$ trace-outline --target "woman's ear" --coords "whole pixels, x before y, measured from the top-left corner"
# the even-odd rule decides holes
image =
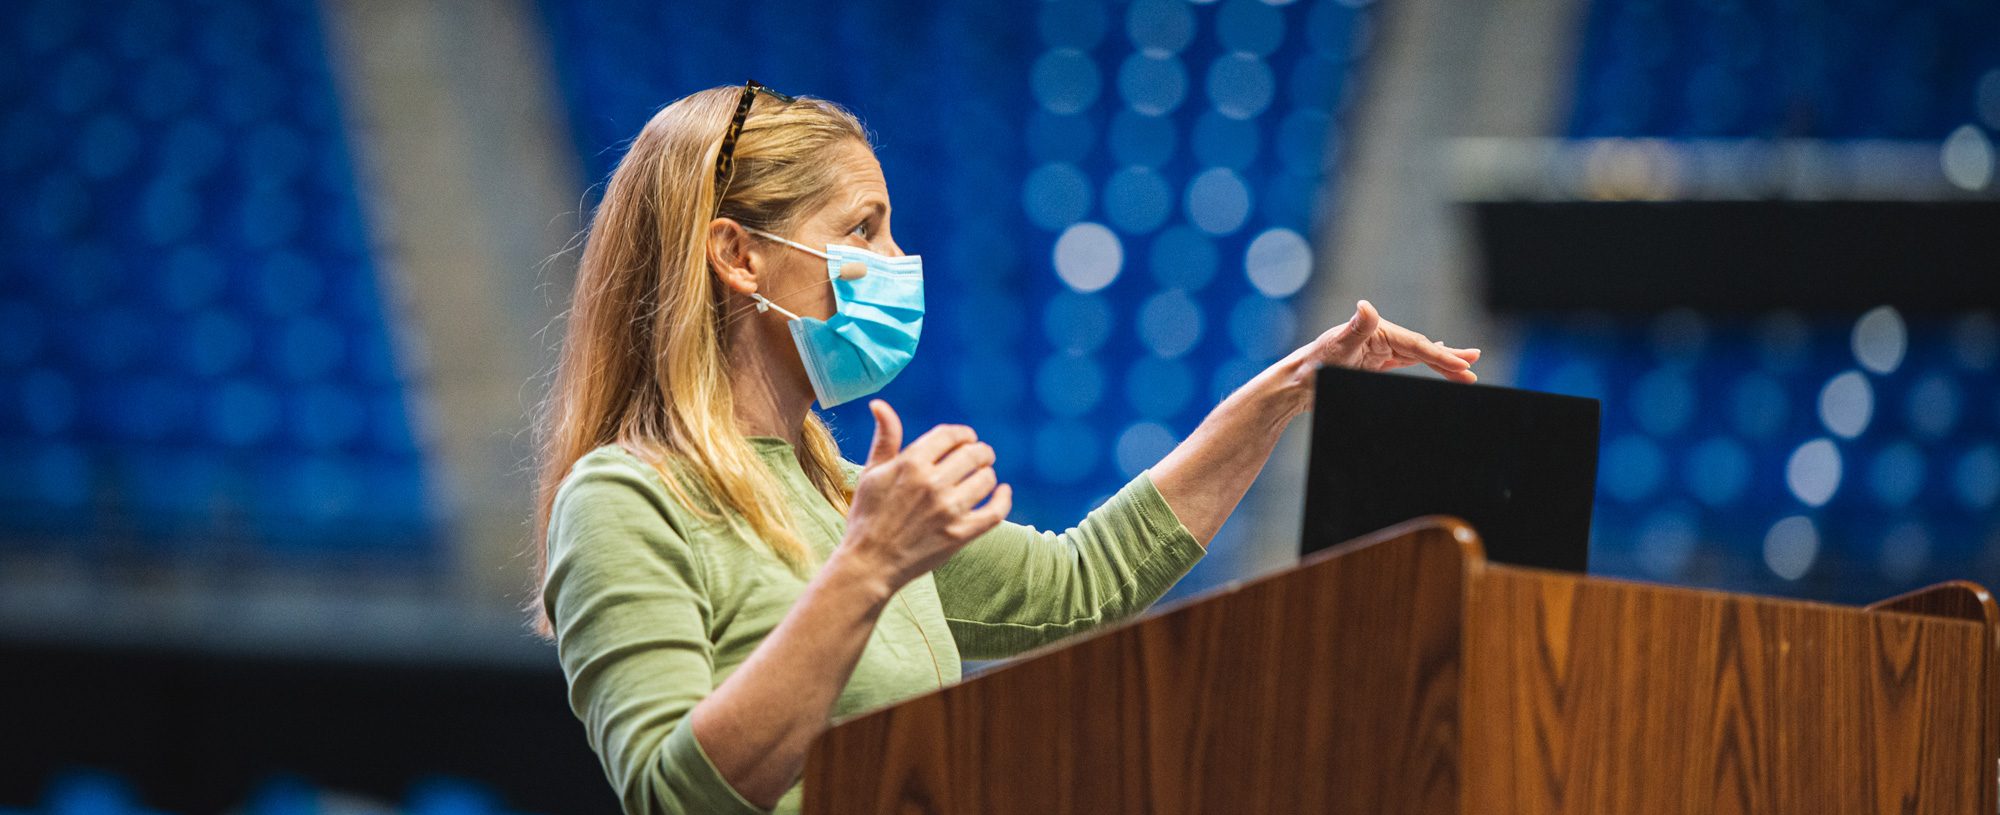
[[[709,265],[721,283],[730,290],[746,295],[754,293],[758,290],[758,274],[754,267],[753,257],[750,247],[751,235],[734,219],[718,217],[712,220],[708,226],[706,245]]]

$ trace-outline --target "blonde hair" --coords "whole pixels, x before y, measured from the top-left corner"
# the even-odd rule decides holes
[[[547,535],[556,494],[576,460],[601,445],[620,444],[657,470],[675,498],[700,516],[747,526],[778,558],[803,575],[813,567],[814,555],[793,530],[779,487],[736,423],[731,383],[725,372],[724,292],[708,264],[707,227],[714,216],[782,234],[799,218],[822,206],[834,191],[829,151],[848,139],[870,144],[866,131],[853,114],[828,101],[801,96],[789,104],[759,93],[734,148],[735,166],[718,212],[714,174],[719,146],[742,89],[738,86],[702,90],[667,105],[646,124],[612,174],[589,228],[551,387],[537,423],[538,474],[532,628],[545,637],[553,634],[542,596],[548,565]],[[809,411],[802,427],[801,464],[815,487],[844,515],[852,497],[832,434],[816,414]],[[705,497],[695,499],[689,480]]]

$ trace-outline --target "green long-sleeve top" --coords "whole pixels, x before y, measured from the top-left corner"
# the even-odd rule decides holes
[[[617,445],[605,445],[578,460],[558,490],[551,515],[543,605],[555,627],[559,658],[568,680],[570,702],[627,813],[761,813],[722,778],[684,722],[690,710],[740,666],[797,601],[807,583],[762,546],[720,521],[705,520],[673,499],[657,471]],[[1058,535],[1007,522],[976,539],[937,569],[902,588],[884,610],[832,714],[841,717],[893,703],[960,680],[961,659],[1009,656],[1144,609],[1192,567],[1204,550],[1170,509],[1146,473],[1141,473],[1075,527]],[[789,442],[755,435],[748,439],[783,488],[797,533],[824,560],[843,535],[846,519],[811,485]],[[770,812],[798,812],[801,789],[795,785]]]

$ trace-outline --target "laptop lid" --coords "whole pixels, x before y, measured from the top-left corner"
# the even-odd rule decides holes
[[[1599,442],[1600,406],[1598,400],[1486,385],[1465,385],[1427,378],[1326,367],[1318,370],[1301,550],[1307,554],[1425,514],[1449,514],[1465,519],[1481,535],[1490,561],[1579,572],[1586,571]]]

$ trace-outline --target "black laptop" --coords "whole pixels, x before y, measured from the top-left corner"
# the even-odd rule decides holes
[[[1307,554],[1416,517],[1442,513],[1465,519],[1481,535],[1489,561],[1579,572],[1586,571],[1599,441],[1600,406],[1597,400],[1485,385],[1468,385],[1406,375],[1364,372],[1328,367],[1318,371],[1301,550]]]

